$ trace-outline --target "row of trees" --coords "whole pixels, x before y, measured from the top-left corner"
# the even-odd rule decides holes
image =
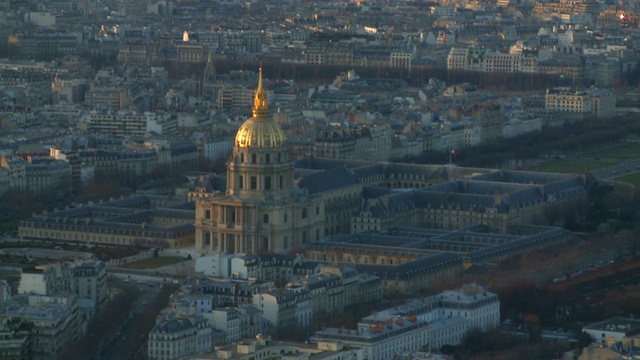
[[[117,279],[109,276],[108,281],[109,296],[107,305],[102,311],[98,312],[88,327],[86,334],[73,343],[66,346],[64,352],[61,354],[60,359],[79,360],[95,358],[97,354],[106,344],[107,338],[114,336],[130,312],[138,294],[137,289],[127,286]]]
[[[613,120],[592,118],[577,122],[567,123],[560,127],[550,127],[537,131],[521,135],[516,137],[485,142],[479,145],[456,150],[455,163],[461,166],[502,168],[505,164],[513,161],[520,163],[538,159],[544,155],[562,154],[566,155],[574,153],[613,145],[631,136],[640,136],[640,125],[633,116],[622,116]],[[449,151],[431,151],[420,155],[407,157],[398,161],[413,162],[423,164],[442,164],[449,161]]]
[[[263,65],[265,76],[271,79],[292,79],[296,81],[331,81],[338,75],[349,70],[355,70],[361,77],[370,78],[385,78],[405,80],[411,84],[416,85],[424,84],[432,78],[444,79],[449,83],[471,83],[487,89],[528,91],[533,90],[541,90],[560,85],[560,77],[555,74],[499,73],[495,73],[449,70],[437,67],[416,65],[410,69],[387,66],[368,67],[343,65],[323,65],[288,63],[277,61],[265,61]],[[168,70],[172,79],[181,79],[195,73],[203,73],[206,62],[195,64],[186,64],[175,62],[166,62],[165,66]],[[261,64],[257,61],[239,61],[223,59],[215,59],[215,66],[218,73],[224,74],[234,70],[256,70]]]
[[[135,286],[128,285],[110,276],[108,285],[110,294],[106,308],[99,312],[91,322],[85,335],[65,348],[65,351],[61,354],[60,359],[79,360],[95,358],[98,352],[107,346],[107,339],[113,337],[119,330],[127,317],[131,312],[133,304],[140,293]],[[156,317],[167,305],[171,294],[178,290],[178,285],[165,284],[154,299],[136,319],[130,323],[131,328],[130,333],[135,335],[124,339],[120,347],[123,358],[138,359],[147,359],[147,336],[155,324]]]

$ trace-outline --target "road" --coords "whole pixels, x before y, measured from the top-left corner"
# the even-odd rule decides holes
[[[25,256],[35,258],[41,258],[45,259],[48,258],[53,260],[68,259],[90,259],[94,256],[90,253],[75,251],[58,250],[54,249],[23,247],[16,247],[14,248],[8,248],[0,249],[0,255],[8,254],[12,256]]]
[[[126,274],[119,274],[118,277],[123,278],[125,283],[130,287],[132,291],[138,290],[139,296],[133,304],[131,314],[124,320],[119,329],[115,334],[109,334],[105,340],[106,344],[100,352],[99,360],[120,360],[125,359],[128,354],[130,354],[147,338],[148,334],[143,334],[135,333],[135,322],[144,315],[146,311],[150,311],[147,305],[153,302],[159,293],[160,287],[163,283],[162,278],[132,275],[130,279]]]

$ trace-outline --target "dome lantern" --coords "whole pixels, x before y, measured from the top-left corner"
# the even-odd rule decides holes
[[[260,67],[258,86],[254,98],[253,116],[245,121],[240,127],[236,135],[235,146],[239,147],[254,148],[269,148],[285,146],[286,137],[281,127],[269,116],[268,99],[268,95],[263,86],[262,71]]]

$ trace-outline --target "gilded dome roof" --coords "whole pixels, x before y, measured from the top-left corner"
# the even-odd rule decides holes
[[[262,148],[275,147],[280,147],[285,145],[286,138],[282,129],[268,114],[269,112],[267,102],[267,92],[263,90],[262,77],[262,68],[260,68],[258,87],[254,99],[253,116],[244,122],[240,127],[236,135],[235,146],[242,147]]]

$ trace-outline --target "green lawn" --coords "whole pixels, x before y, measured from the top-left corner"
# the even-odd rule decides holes
[[[188,259],[183,257],[171,256],[166,257],[151,258],[130,263],[122,266],[131,269],[152,269],[156,268],[170,265],[182,262]]]
[[[617,181],[629,183],[639,188],[640,184],[640,173],[634,173],[626,175],[613,179]]]
[[[584,156],[593,158],[616,159],[640,159],[640,144],[628,144],[604,150],[596,151],[585,154]]]
[[[558,173],[576,173],[580,174],[604,167],[613,165],[616,163],[611,162],[568,160],[553,160],[539,163],[528,168],[529,171],[536,171]]]
[[[17,228],[20,222],[20,220],[16,219],[12,220],[11,220],[0,222],[0,229],[1,231],[12,230]]]

